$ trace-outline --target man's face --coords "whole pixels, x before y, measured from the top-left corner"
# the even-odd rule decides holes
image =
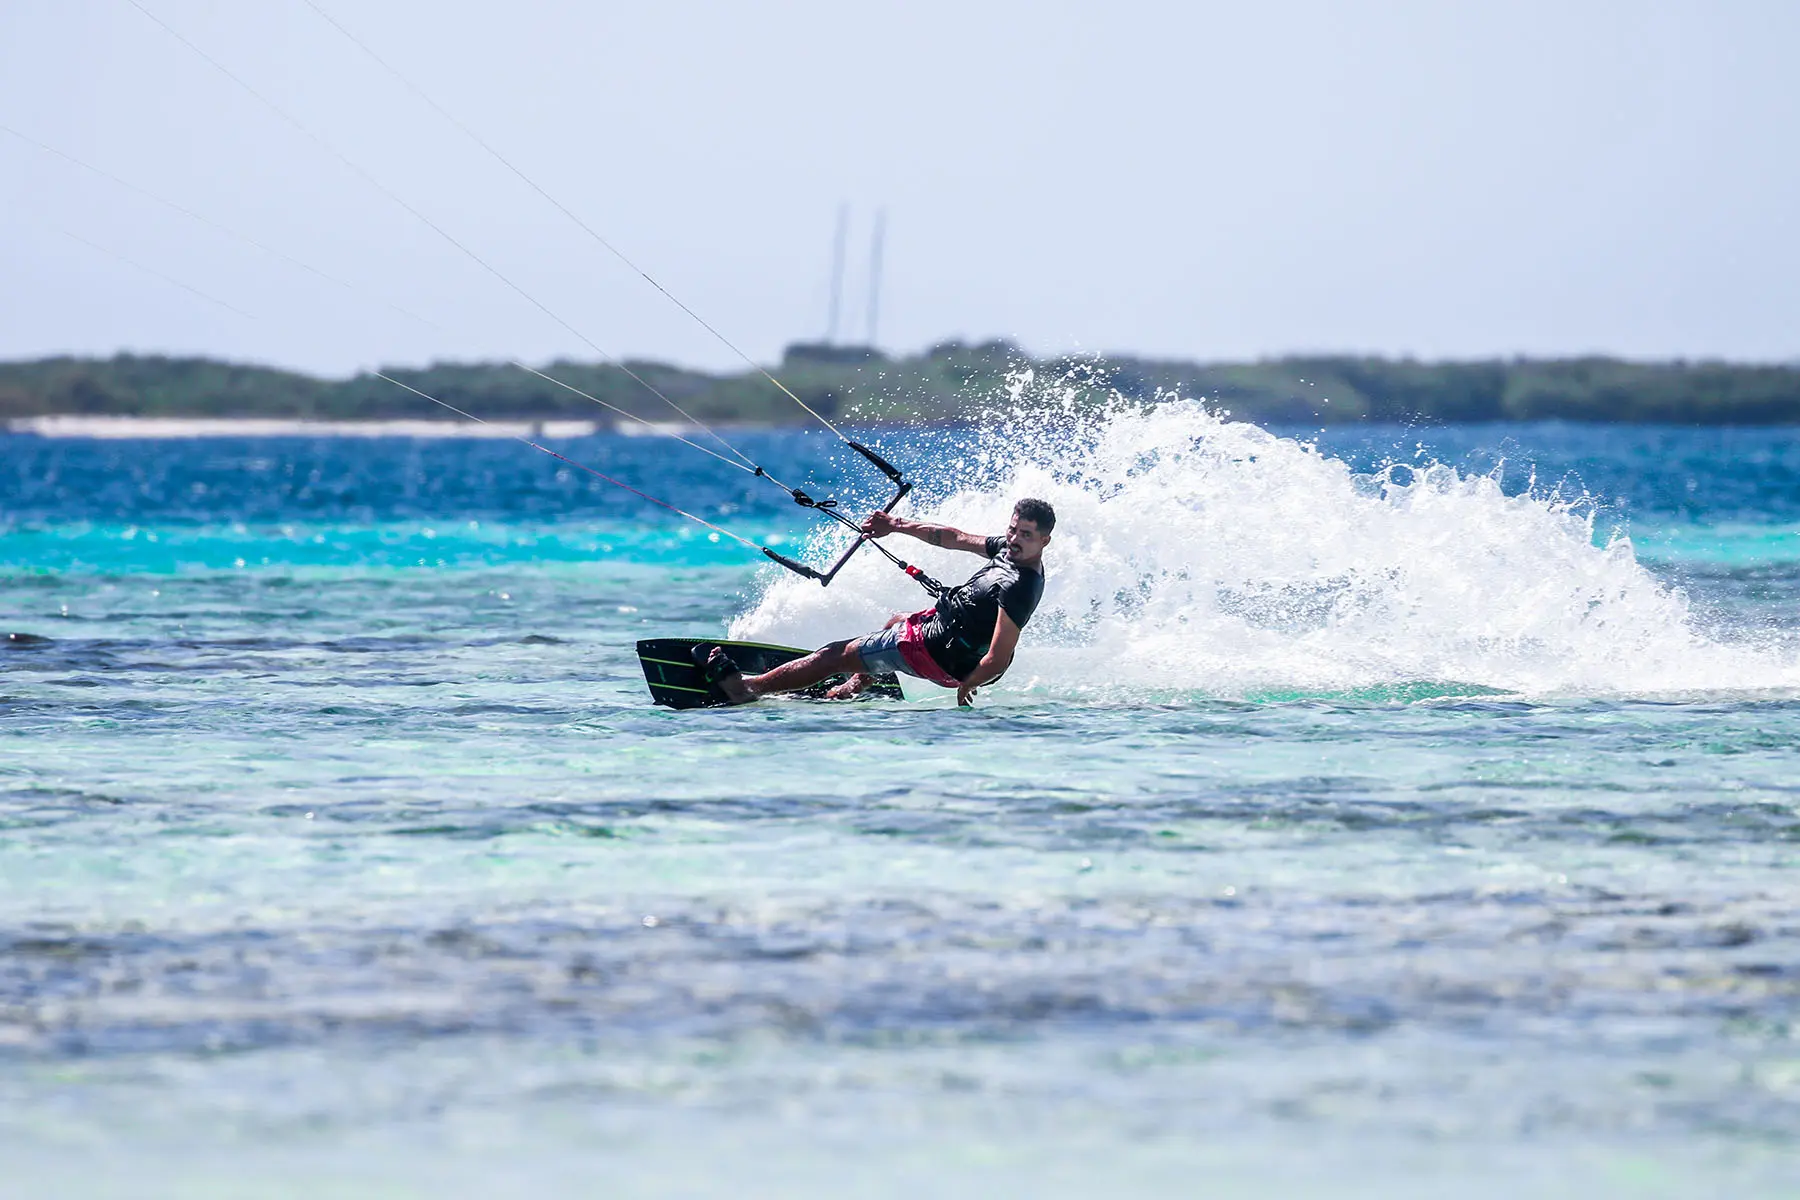
[[[1050,534],[1041,533],[1035,521],[1024,519],[1013,513],[1006,534],[1006,542],[1011,558],[1016,561],[1029,562],[1038,557],[1050,540]]]

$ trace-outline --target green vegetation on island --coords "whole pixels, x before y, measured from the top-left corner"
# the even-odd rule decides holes
[[[1173,393],[1210,400],[1242,419],[1283,422],[1564,420],[1701,424],[1800,423],[1800,366],[1628,361],[1604,357],[1436,362],[1349,356],[1295,356],[1240,363],[1198,363],[1119,356],[1033,360],[1009,342],[950,342],[897,359],[863,347],[795,344],[773,372],[821,414],[873,423],[968,420],[994,408],[1018,373],[1029,367],[1040,380],[1065,380],[1096,400],[1114,392],[1140,400]],[[62,357],[0,364],[0,419],[61,414],[161,417],[249,417],[342,420],[447,416],[444,410],[370,373],[336,381],[296,372],[196,358],[121,355],[106,359]],[[610,418],[588,398],[507,364],[471,363],[388,370],[393,377],[484,419]],[[758,372],[708,373],[655,362],[628,362],[626,368],[696,417],[711,422],[794,424],[806,417]],[[619,366],[559,360],[542,368],[560,381],[647,420],[669,420],[672,410]]]

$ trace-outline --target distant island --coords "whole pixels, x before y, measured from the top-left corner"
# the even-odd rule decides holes
[[[1800,423],[1800,366],[1751,365],[1706,361],[1641,362],[1602,357],[1429,362],[1352,356],[1294,356],[1239,363],[1194,363],[1123,356],[1032,359],[1012,343],[948,341],[918,354],[894,358],[867,347],[800,343],[790,346],[773,373],[810,405],[832,418],[871,424],[970,420],[999,405],[1010,377],[1029,367],[1042,379],[1066,379],[1096,401],[1114,392],[1137,400],[1173,393],[1208,400],[1243,420],[1278,422],[1563,420],[1700,424]],[[0,420],[57,415],[358,421],[448,417],[442,409],[372,374],[334,380],[279,369],[198,358],[121,355],[106,359],[62,357],[0,363]],[[479,417],[515,421],[615,419],[582,396],[512,366],[494,363],[445,364],[386,373]],[[780,425],[804,423],[806,416],[756,371],[712,373],[634,360],[624,365],[696,417],[709,422]],[[672,410],[617,365],[558,360],[541,369],[565,383],[653,422],[673,419]]]

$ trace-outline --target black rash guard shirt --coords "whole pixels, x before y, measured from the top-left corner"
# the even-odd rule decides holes
[[[1023,630],[1038,604],[1044,588],[1044,575],[1040,569],[1019,566],[1010,559],[1003,536],[986,538],[985,551],[990,561],[976,571],[964,584],[944,591],[921,629],[923,642],[931,657],[946,673],[961,681],[976,668],[989,647],[1001,608]]]

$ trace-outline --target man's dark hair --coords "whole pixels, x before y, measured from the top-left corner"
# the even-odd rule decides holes
[[[1051,505],[1042,499],[1025,498],[1018,501],[1014,510],[1015,515],[1021,519],[1033,522],[1041,533],[1047,535],[1053,531],[1056,521],[1056,515]]]

